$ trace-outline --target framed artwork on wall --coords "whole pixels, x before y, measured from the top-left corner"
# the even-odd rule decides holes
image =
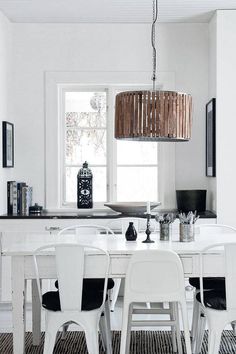
[[[211,177],[215,177],[216,175],[216,100],[217,99],[213,98],[206,104],[206,176]]]
[[[3,167],[14,167],[14,125],[11,123],[4,121],[2,123],[2,149],[3,157],[2,159],[3,163]]]

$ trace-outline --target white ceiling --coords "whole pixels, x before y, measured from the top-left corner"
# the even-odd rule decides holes
[[[35,23],[40,22],[51,23],[150,23],[152,18],[152,0],[0,0],[0,10],[13,22],[30,22]],[[159,0],[159,11],[158,22],[208,22],[213,13],[216,9],[236,9],[236,0]]]

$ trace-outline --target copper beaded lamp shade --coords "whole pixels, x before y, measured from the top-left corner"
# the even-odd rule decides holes
[[[153,0],[152,42],[153,52],[153,89],[150,91],[132,91],[122,92],[116,95],[115,114],[115,139],[143,141],[162,141],[175,142],[188,141],[191,137],[192,115],[192,98],[189,94],[171,91],[155,91],[156,69],[155,27],[158,9],[157,0]]]
[[[129,91],[120,93],[116,96],[115,131],[115,138],[120,139],[146,141],[188,141],[191,136],[192,114],[192,97],[188,94],[169,91]]]

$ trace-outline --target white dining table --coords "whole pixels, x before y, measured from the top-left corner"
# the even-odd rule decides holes
[[[11,256],[12,299],[13,323],[13,344],[14,354],[24,354],[25,319],[26,280],[32,281],[33,335],[33,343],[37,345],[40,341],[41,335],[40,318],[41,310],[37,292],[33,262],[33,252],[39,247],[43,245],[59,242],[78,242],[98,247],[108,251],[111,259],[110,277],[116,278],[125,278],[127,268],[131,255],[140,250],[164,250],[169,249],[175,251],[179,256],[182,262],[184,273],[186,278],[199,276],[199,252],[205,247],[214,243],[227,242],[232,242],[236,241],[235,233],[218,233],[216,229],[213,234],[196,234],[194,242],[179,242],[179,235],[173,233],[170,241],[160,241],[158,233],[152,233],[151,238],[156,242],[147,244],[142,242],[147,236],[144,234],[139,234],[136,242],[126,241],[124,235],[92,235],[78,236],[69,234],[63,235],[63,239],[54,234],[42,233],[32,233],[12,232],[2,233],[1,242],[1,252],[2,256]],[[224,276],[224,265],[222,252],[219,248],[204,256],[204,276]],[[40,253],[38,260],[39,266],[39,274],[41,279],[57,279],[56,273],[55,258],[51,250]],[[99,266],[99,255],[94,253],[86,257],[85,277],[101,277]]]

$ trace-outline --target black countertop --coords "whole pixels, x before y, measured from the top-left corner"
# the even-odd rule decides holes
[[[116,219],[122,217],[141,217],[146,218],[145,214],[124,214],[107,211],[92,211],[84,212],[86,211],[80,212],[82,211],[74,212],[53,212],[43,211],[41,215],[11,215],[3,214],[5,215],[0,215],[0,219]],[[215,218],[218,216],[214,212],[206,210],[206,211],[197,213],[202,218]],[[177,213],[177,210],[163,210],[159,209],[158,211],[152,211],[152,218],[154,218],[157,213],[171,213],[169,212]]]

